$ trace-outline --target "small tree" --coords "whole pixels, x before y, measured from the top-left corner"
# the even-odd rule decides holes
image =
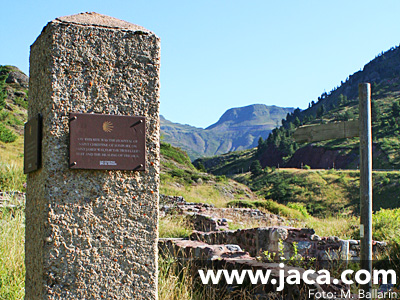
[[[317,110],[316,116],[317,118],[321,118],[322,116],[325,112],[325,107],[323,103]]]
[[[258,148],[262,148],[264,144],[264,140],[261,136],[258,141]]]
[[[338,100],[339,107],[340,106],[342,106],[347,104],[348,102],[347,96],[345,96],[342,94],[340,94]]]
[[[397,117],[399,116],[400,112],[400,105],[399,101],[395,101],[392,105],[392,116],[396,118]]]
[[[372,99],[371,102],[371,117],[373,122],[375,122],[379,121],[381,112],[380,109],[375,100]]]
[[[196,166],[199,171],[202,172],[206,173],[207,172],[202,162],[198,162],[197,166]]]
[[[0,141],[6,143],[11,143],[15,141],[17,139],[17,135],[14,134],[11,130],[6,127],[1,123],[0,124]]]
[[[257,151],[257,155],[259,155],[263,152],[264,152],[268,145],[267,140],[264,140],[261,136],[258,141]]]
[[[262,171],[262,167],[259,161],[260,160],[256,160],[252,162],[250,167],[250,171],[253,177],[255,177],[261,175],[263,170]]]
[[[295,127],[299,127],[301,124],[301,122],[299,118],[297,117],[296,117],[293,123],[295,126]]]
[[[344,120],[346,121],[350,121],[348,120],[354,119],[354,114],[351,112],[347,110],[344,115]]]

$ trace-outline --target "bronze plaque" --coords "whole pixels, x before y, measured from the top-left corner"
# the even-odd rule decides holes
[[[42,118],[40,114],[25,123],[24,128],[24,173],[26,174],[38,170],[41,166],[41,152],[42,130]]]
[[[118,170],[145,170],[145,117],[96,114],[70,113],[70,134],[69,163],[71,169],[95,169]]]

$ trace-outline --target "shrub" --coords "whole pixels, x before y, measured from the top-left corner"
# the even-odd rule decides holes
[[[15,125],[21,125],[25,124],[14,115],[12,114],[8,114],[8,115],[5,121],[5,124],[12,126]]]
[[[9,71],[8,70],[6,66],[0,66],[0,110],[5,107],[6,102],[5,101],[7,94],[4,89],[4,87],[5,81],[8,76]]]
[[[195,169],[191,162],[189,157],[186,152],[178,148],[174,147],[167,143],[161,142],[160,146],[160,150],[161,154],[181,164],[189,166],[191,169]]]
[[[219,182],[226,182],[227,181],[227,177],[224,175],[219,175],[221,176],[216,176],[216,181]]]
[[[11,130],[6,127],[1,123],[0,124],[0,141],[5,143],[9,143],[13,142],[17,139],[17,135],[14,134]]]
[[[5,100],[5,95],[1,89],[2,88],[0,84],[0,110],[4,108],[6,103]]]
[[[289,218],[300,219],[304,219],[304,218],[303,214],[296,209],[291,208],[282,204],[280,204],[272,200],[266,200],[264,201],[257,201],[257,202],[256,206],[261,207],[263,207],[269,211],[275,214],[281,215]]]
[[[0,110],[0,122],[6,120],[7,116],[8,118],[9,112],[7,110]]]
[[[206,169],[202,163],[203,162],[198,162],[196,166],[196,168],[201,172],[205,172],[203,173],[207,172]]]
[[[256,208],[256,207],[254,203],[255,202],[249,201],[238,200],[234,200],[227,203],[227,207],[231,207],[248,208]]]
[[[15,101],[15,105],[16,103],[17,105],[26,109],[28,108],[28,102],[24,100],[24,99],[20,97],[16,97],[14,101]]]
[[[303,204],[300,203],[290,202],[287,205],[288,207],[296,210],[300,212],[303,216],[307,218],[310,217],[306,208]]]
[[[378,240],[396,241],[400,244],[400,239],[399,235],[400,229],[400,209],[381,209],[373,214],[373,223],[374,231],[373,229],[374,239]]]

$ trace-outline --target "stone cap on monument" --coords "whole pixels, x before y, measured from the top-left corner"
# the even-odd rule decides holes
[[[150,34],[154,35],[154,33],[141,26],[128,22],[119,19],[104,15],[94,12],[86,12],[67,16],[59,17],[49,23],[64,23],[75,24],[85,26],[94,26],[127,30],[137,32]]]

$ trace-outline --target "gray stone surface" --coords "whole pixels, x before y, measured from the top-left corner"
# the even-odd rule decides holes
[[[28,87],[28,84],[29,80],[28,76],[23,73],[20,70],[19,72],[15,71],[11,71],[8,76],[6,80],[6,83],[17,83],[24,87]]]
[[[48,23],[31,48],[29,94],[29,119],[39,113],[43,114],[43,146],[42,150],[43,168],[28,175],[27,182],[26,219],[26,299],[157,299],[157,261],[159,166],[159,88],[160,44],[159,37],[139,26],[94,13],[87,13],[57,19]],[[146,171],[69,170],[68,163],[69,112],[146,116]]]
[[[124,29],[128,30],[148,33],[152,33],[152,32],[141,26],[111,17],[103,15],[93,12],[85,12],[87,13],[82,13],[74,15],[59,17],[54,21],[59,21],[68,24],[74,23],[75,24],[90,26],[107,27],[111,28]]]

